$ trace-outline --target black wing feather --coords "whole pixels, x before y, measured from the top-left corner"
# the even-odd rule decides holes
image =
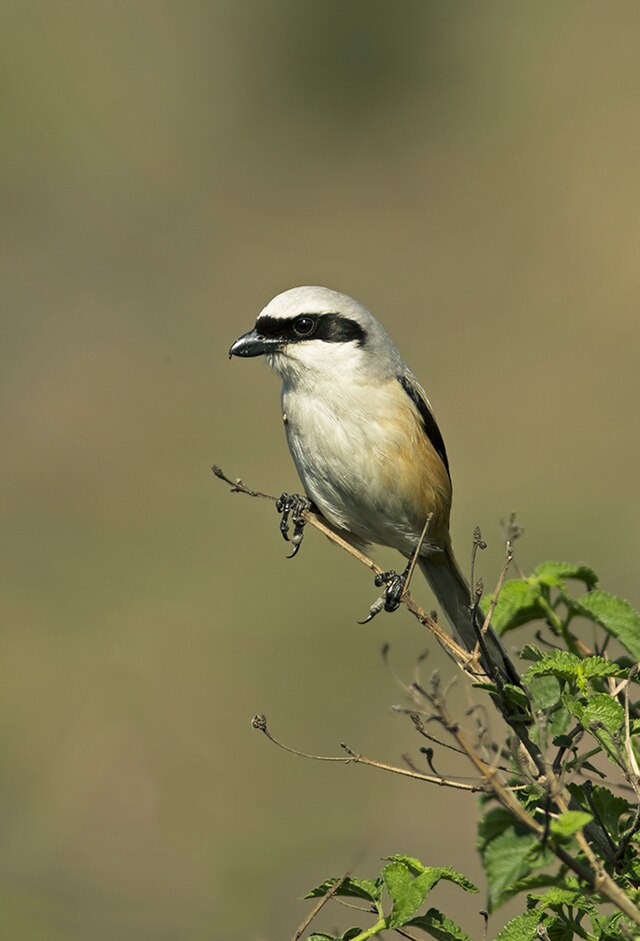
[[[407,376],[402,375],[398,377],[399,383],[418,409],[424,429],[433,447],[442,460],[450,480],[451,478],[448,459],[443,438],[435,419],[426,401]]]

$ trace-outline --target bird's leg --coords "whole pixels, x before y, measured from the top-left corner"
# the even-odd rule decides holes
[[[285,541],[292,543],[292,551],[288,557],[293,558],[299,550],[304,534],[304,527],[306,523],[303,512],[312,509],[312,502],[307,498],[298,494],[288,494],[284,492],[276,502],[276,510],[281,515],[280,526],[280,531]],[[293,525],[293,533],[290,537],[290,520]]]
[[[375,575],[374,584],[378,587],[385,586],[385,590],[371,605],[368,616],[359,624],[366,624],[382,611],[393,612],[400,606],[406,583],[412,567],[412,557],[409,561],[404,571],[400,575],[392,569]]]

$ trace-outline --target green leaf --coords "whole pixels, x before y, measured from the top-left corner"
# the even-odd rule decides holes
[[[408,866],[403,862],[398,861],[391,863],[384,867],[382,873],[387,890],[393,902],[391,914],[388,919],[388,928],[400,927],[408,922],[421,906],[433,883],[432,873],[426,871],[417,876],[413,875]]]
[[[553,587],[564,588],[564,580],[569,579],[581,581],[590,589],[595,588],[598,582],[598,577],[594,570],[583,564],[575,564],[559,562],[544,562],[536,567],[533,574],[542,583]]]
[[[608,676],[627,676],[628,670],[613,662],[604,658],[597,656],[590,656],[583,661],[582,668],[585,676],[589,679]]]
[[[439,941],[471,941],[470,937],[454,922],[438,910],[434,908],[430,908],[425,915],[419,916],[413,919],[407,923],[408,926],[420,928]]]
[[[546,653],[526,670],[522,678],[525,683],[531,682],[534,677],[546,675],[554,676],[566,682],[574,682],[581,691],[586,691],[588,680],[598,677],[624,675],[626,671],[614,663],[603,658],[595,656],[583,659],[566,650],[554,650]]]
[[[512,888],[512,895],[525,891],[528,892],[532,889],[550,887],[557,887],[561,877],[556,873],[536,873],[519,880]]]
[[[597,923],[600,930],[599,937],[605,941],[623,941],[626,939],[637,937],[637,926],[634,926],[628,918],[618,911],[610,915],[598,918]]]
[[[521,659],[528,660],[536,662],[544,658],[544,652],[540,647],[532,643],[528,644],[525,644],[520,653]]]
[[[577,718],[582,726],[591,733],[613,758],[617,758],[618,750],[618,739],[620,731],[624,723],[624,711],[622,705],[605,693],[592,693],[586,701],[565,694],[563,701],[569,712]]]
[[[562,814],[557,818],[551,821],[550,828],[552,834],[560,840],[564,840],[570,838],[573,834],[582,829],[593,820],[593,816],[586,812],[575,810],[570,810]]]
[[[335,893],[336,896],[360,898],[375,902],[380,901],[383,884],[382,879],[370,880],[362,880],[346,878]],[[339,881],[339,877],[333,877],[328,879],[308,892],[304,897],[306,899],[323,896]]]
[[[589,788],[588,796],[584,785],[572,784],[570,789],[573,796],[579,801],[582,806],[593,806],[593,811],[615,842],[626,828],[626,819],[621,823],[621,818],[626,817],[632,810],[630,803],[623,797],[614,794],[602,785],[596,785]]]
[[[492,807],[480,820],[478,824],[478,839],[477,843],[478,849],[481,854],[492,840],[514,826],[514,821],[512,816],[506,809],[499,807]]]
[[[586,913],[597,915],[598,909],[592,898],[587,895],[583,887],[552,887],[548,892],[537,894],[533,893],[529,895],[528,899],[537,903],[539,908],[549,908],[553,910],[559,910],[563,905],[572,907]]]
[[[538,585],[531,585],[527,580],[512,580],[505,583],[500,594],[492,618],[492,627],[498,634],[502,634],[528,622],[545,617],[545,612],[537,601],[540,597],[540,589]],[[488,597],[482,598],[481,607],[486,616],[492,598]]]
[[[510,920],[495,938],[495,941],[533,941],[539,937],[537,929],[539,925],[543,922],[540,911],[535,910],[531,910]]]
[[[541,658],[526,670],[522,677],[523,683],[528,684],[536,677],[550,675],[567,682],[574,682],[586,688],[586,681],[581,672],[581,659],[574,654],[564,650],[554,650],[545,653]]]
[[[353,927],[348,929],[342,934],[338,936],[327,934],[323,932],[315,932],[307,938],[307,941],[352,941],[363,933],[363,929],[359,927]]]
[[[400,854],[394,854],[384,858],[392,862],[399,862],[404,863],[415,876],[429,874],[432,881],[428,891],[430,891],[438,882],[442,880],[451,882],[459,886],[468,892],[479,892],[479,888],[461,873],[449,867],[429,867],[424,865],[421,861],[416,858]]]
[[[632,805],[621,796],[613,794],[604,786],[597,785],[591,788],[591,801],[602,823],[615,841],[619,838],[626,827],[626,819],[621,827],[621,818],[632,812]]]
[[[508,811],[501,808],[492,808],[481,820],[478,828],[479,840],[479,848],[489,888],[489,910],[493,911],[513,894],[513,885],[527,876],[544,862],[544,856],[541,852],[539,839],[523,827],[516,825]]]
[[[558,705],[561,700],[561,688],[557,677],[550,675],[542,675],[532,679],[529,685],[529,688],[533,702],[537,710],[547,711]]]
[[[640,615],[627,601],[601,590],[589,592],[575,602],[577,612],[601,625],[608,633],[617,638],[622,645],[630,652],[635,662],[640,662]]]

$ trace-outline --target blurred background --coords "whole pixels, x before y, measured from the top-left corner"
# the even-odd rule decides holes
[[[17,939],[199,939],[283,941],[309,909],[299,898],[314,883],[350,868],[373,875],[383,855],[403,851],[482,879],[474,848],[475,800],[359,767],[307,762],[277,750],[249,727],[252,714],[266,712],[275,735],[307,752],[339,754],[339,742],[393,763],[420,745],[406,720],[389,710],[403,696],[379,657],[384,641],[404,678],[428,641],[406,613],[357,626],[376,593],[368,574],[311,531],[298,558],[288,562],[272,507],[230,493],[209,472],[212,463],[270,493],[298,487],[281,430],[277,381],[262,362],[227,361],[227,349],[273,295],[296,284],[325,284],[358,297],[383,321],[428,391],[447,443],[455,485],[453,536],[464,565],[476,523],[490,544],[480,563],[487,584],[495,583],[502,553],[500,520],[515,510],[526,531],[517,559],[525,570],[548,558],[591,563],[606,588],[638,603],[638,397],[640,182],[640,8],[634,2],[439,3],[422,0],[188,0],[16,2],[3,3],[0,169],[2,176],[2,616],[0,816],[2,821],[0,916],[5,936]],[[439,887],[433,898],[479,938],[484,899]],[[326,913],[318,927],[354,923],[358,918]],[[424,669],[454,669],[433,648]],[[509,915],[501,910],[491,922],[492,935]],[[416,583],[416,595],[430,608],[429,592]],[[437,770],[455,769],[444,753]]]

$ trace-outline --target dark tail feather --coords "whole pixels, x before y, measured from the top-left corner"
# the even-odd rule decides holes
[[[421,557],[417,562],[429,583],[453,630],[455,639],[468,651],[473,651],[476,647],[483,618],[476,616],[474,626],[474,617],[471,610],[470,588],[453,555],[451,548],[447,547],[443,552],[429,557]],[[519,685],[519,676],[502,643],[490,626],[483,638],[484,649],[480,648],[480,660],[489,677],[494,677],[497,669],[504,682]]]

